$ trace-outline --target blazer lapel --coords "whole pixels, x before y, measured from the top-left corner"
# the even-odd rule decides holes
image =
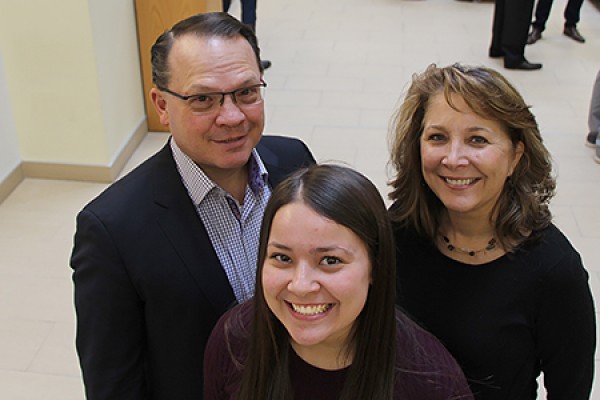
[[[295,169],[287,168],[282,168],[279,160],[279,156],[267,147],[259,143],[257,146],[257,150],[263,163],[268,171],[268,178],[271,188],[275,188],[282,181]]]
[[[183,184],[179,175],[168,144],[161,151],[158,156],[157,170],[160,177],[157,181],[155,187],[155,204],[163,209],[158,219],[158,223],[200,289],[219,314],[227,310],[236,300],[226,275],[214,250],[207,233]]]

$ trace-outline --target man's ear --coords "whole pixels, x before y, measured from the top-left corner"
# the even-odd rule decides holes
[[[154,107],[158,114],[159,118],[161,124],[167,127],[169,126],[169,117],[166,100],[164,98],[161,92],[157,88],[153,87],[150,91],[150,95],[152,103]]]

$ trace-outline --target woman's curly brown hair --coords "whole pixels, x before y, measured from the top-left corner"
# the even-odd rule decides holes
[[[421,234],[435,240],[446,208],[426,184],[421,172],[420,139],[424,128],[423,122],[428,103],[433,96],[443,93],[449,105],[454,108],[451,99],[452,95],[459,95],[474,113],[486,119],[497,121],[504,126],[515,148],[520,141],[524,146],[524,152],[512,175],[507,180],[490,218],[495,227],[496,238],[506,251],[512,251],[528,240],[535,240],[539,231],[549,225],[552,217],[549,208],[549,200],[554,196],[555,186],[550,155],[543,143],[535,118],[519,93],[501,74],[489,68],[468,66],[457,64],[441,68],[432,63],[422,74],[415,74],[402,104],[393,117],[391,128],[391,165],[396,173],[390,182],[392,190],[388,197],[395,202],[390,209],[392,219],[401,225],[412,226]]]

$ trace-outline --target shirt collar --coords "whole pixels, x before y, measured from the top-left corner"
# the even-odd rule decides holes
[[[196,205],[200,204],[209,192],[216,188],[223,190],[207,176],[204,172],[188,155],[183,152],[171,137],[169,142],[174,159],[179,173],[191,199]],[[268,181],[268,172],[255,148],[253,149],[248,164],[249,177],[248,178],[248,185],[255,195],[262,190]]]

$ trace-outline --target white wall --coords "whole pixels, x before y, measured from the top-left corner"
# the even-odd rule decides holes
[[[110,166],[119,152],[145,118],[139,62],[133,1],[113,0],[78,0],[30,1],[0,0],[0,48],[3,52],[7,85],[21,161],[98,166]]]
[[[142,86],[136,26],[136,19],[133,0],[88,0],[93,40],[93,46],[95,50],[97,74],[97,79],[99,87],[101,112],[110,163],[134,131],[145,118],[145,112],[143,100],[144,95]]]
[[[19,151],[17,142],[16,131],[9,98],[8,88],[1,49],[0,50],[0,182],[6,178],[20,163]]]

